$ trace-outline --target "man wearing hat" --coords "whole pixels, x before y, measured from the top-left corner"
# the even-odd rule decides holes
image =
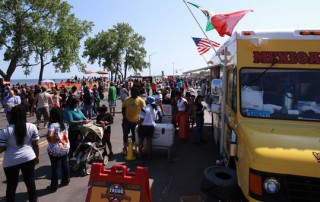
[[[47,124],[49,119],[49,105],[53,106],[53,103],[51,95],[47,92],[47,88],[46,86],[42,86],[41,88],[41,92],[37,94],[34,100],[34,102],[33,104],[37,106],[36,113],[37,122],[37,126],[38,130],[40,129],[39,127],[41,119],[41,116],[43,116],[44,120],[44,128],[47,128]]]

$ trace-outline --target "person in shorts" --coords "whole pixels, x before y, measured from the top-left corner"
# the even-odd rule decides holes
[[[110,85],[108,93],[108,100],[109,104],[110,112],[114,117],[115,115],[115,111],[117,96],[117,90],[113,82],[111,82]]]
[[[146,98],[146,104],[147,104],[141,111],[139,115],[138,131],[139,141],[139,155],[140,159],[142,155],[142,150],[144,143],[145,138],[147,142],[147,152],[149,160],[151,158],[152,146],[152,140],[155,126],[155,122],[157,118],[158,110],[158,106],[156,105],[155,98],[150,96]]]
[[[127,154],[128,138],[131,131],[132,138],[132,142],[134,145],[135,141],[135,129],[138,123],[139,119],[139,115],[142,109],[145,105],[145,101],[139,95],[139,89],[136,87],[132,87],[131,90],[131,96],[126,98],[123,103],[122,107],[123,123],[122,121],[123,135],[123,154]]]
[[[47,124],[49,120],[49,106],[53,106],[53,101],[51,96],[47,91],[47,87],[43,86],[41,88],[41,92],[36,95],[34,101],[34,105],[38,106],[37,107],[36,112],[37,123],[37,127],[38,131],[39,129],[40,122],[41,120],[42,115],[44,119],[44,128],[47,128]]]

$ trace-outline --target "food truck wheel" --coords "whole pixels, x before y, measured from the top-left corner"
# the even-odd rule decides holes
[[[202,182],[201,187],[202,191],[203,191],[208,194],[213,195],[221,199],[234,199],[238,197],[239,195],[239,188],[237,184],[236,172],[232,169],[227,167],[219,166],[211,166],[213,167],[209,167],[204,170]]]

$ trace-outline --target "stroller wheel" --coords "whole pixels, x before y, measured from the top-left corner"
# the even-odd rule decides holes
[[[84,168],[83,171],[84,175],[90,175],[91,171],[91,169],[92,165],[88,163],[86,163]]]
[[[80,166],[78,165],[80,164],[74,163],[71,167],[72,171],[76,172],[77,171],[78,171]]]
[[[103,164],[106,165],[108,163],[109,159],[107,155],[106,154],[103,158]]]

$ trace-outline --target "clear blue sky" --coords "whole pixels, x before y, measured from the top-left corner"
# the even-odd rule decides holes
[[[172,75],[174,67],[176,74],[180,74],[184,71],[200,68],[206,66],[205,60],[198,54],[195,44],[190,37],[205,37],[182,0],[89,0],[68,0],[67,2],[73,6],[72,12],[80,19],[94,22],[95,26],[89,36],[92,37],[101,31],[105,31],[111,28],[118,23],[127,23],[131,25],[135,32],[146,38],[145,48],[147,51],[147,55],[145,59],[148,63],[150,54],[155,53],[150,57],[152,75],[160,75],[162,70],[167,75]],[[234,30],[276,29],[298,29],[307,28],[320,29],[320,2],[316,0],[235,0],[190,0],[190,1],[214,12],[223,14],[246,9],[252,9],[255,11],[245,15],[243,19],[237,25]],[[72,68],[72,72],[67,74],[55,74],[52,67],[44,70],[44,78],[65,78],[75,75],[84,75],[78,72],[77,68]],[[204,29],[207,20],[199,9],[188,5]],[[213,31],[206,32],[209,38],[223,44],[230,36],[220,37],[214,29]],[[33,67],[31,75],[27,77],[31,79],[38,78],[39,71],[38,67]],[[26,78],[19,68],[13,75],[11,79]],[[95,71],[103,69],[97,65],[87,64],[87,69]],[[214,53],[212,50],[203,55],[208,60]],[[6,69],[8,64],[0,61],[1,68]],[[149,69],[142,71],[142,75],[149,75]],[[87,58],[82,58],[83,62],[87,62]],[[0,57],[1,61],[3,57],[1,53]],[[84,49],[80,49],[81,54]]]

